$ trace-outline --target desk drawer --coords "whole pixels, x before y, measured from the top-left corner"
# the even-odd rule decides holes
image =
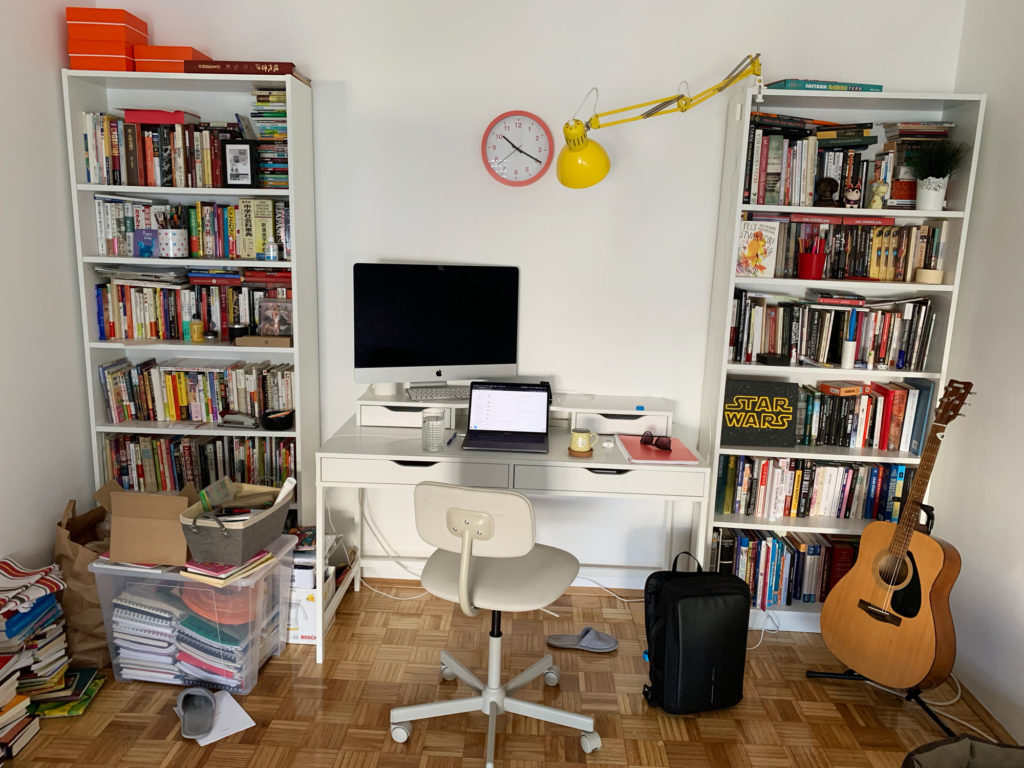
[[[454,428],[454,411],[451,407],[435,406],[430,404],[399,406],[360,404],[358,412],[358,425],[363,426],[400,427],[421,428],[422,412],[429,407],[440,407],[444,414],[443,426],[447,429]]]
[[[432,481],[488,488],[509,488],[509,467],[505,464],[441,461],[429,461],[401,462],[384,459],[346,459],[323,457],[321,461],[321,483],[336,483],[413,485],[422,481]]]
[[[704,493],[704,472],[699,470],[675,471],[670,472],[635,469],[605,472],[584,467],[547,467],[539,465],[516,465],[513,489],[523,491],[561,491],[612,494],[618,493],[635,495],[703,497]]]

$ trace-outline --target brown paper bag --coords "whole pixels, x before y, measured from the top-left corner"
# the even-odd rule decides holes
[[[99,506],[80,516],[75,515],[75,500],[70,500],[56,529],[54,556],[67,587],[59,593],[64,613],[70,654],[76,666],[103,668],[110,664],[107,640],[94,574],[87,567],[98,557],[98,553],[91,551],[85,545],[99,538],[96,532],[97,525],[106,518],[106,510]]]

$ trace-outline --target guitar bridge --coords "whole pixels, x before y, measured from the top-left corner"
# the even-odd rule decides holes
[[[867,613],[870,617],[882,622],[891,624],[895,626],[900,626],[903,618],[893,613],[861,599],[858,602],[858,608]]]

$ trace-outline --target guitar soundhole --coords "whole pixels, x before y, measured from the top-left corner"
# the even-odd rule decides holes
[[[884,551],[876,562],[876,573],[884,586],[897,589],[908,583],[910,572],[909,567],[905,558],[895,556]]]

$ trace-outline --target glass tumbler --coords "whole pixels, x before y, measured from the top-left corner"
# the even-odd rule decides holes
[[[444,446],[444,411],[439,408],[427,408],[422,412],[421,431],[422,446],[423,450],[431,452],[440,451]]]

